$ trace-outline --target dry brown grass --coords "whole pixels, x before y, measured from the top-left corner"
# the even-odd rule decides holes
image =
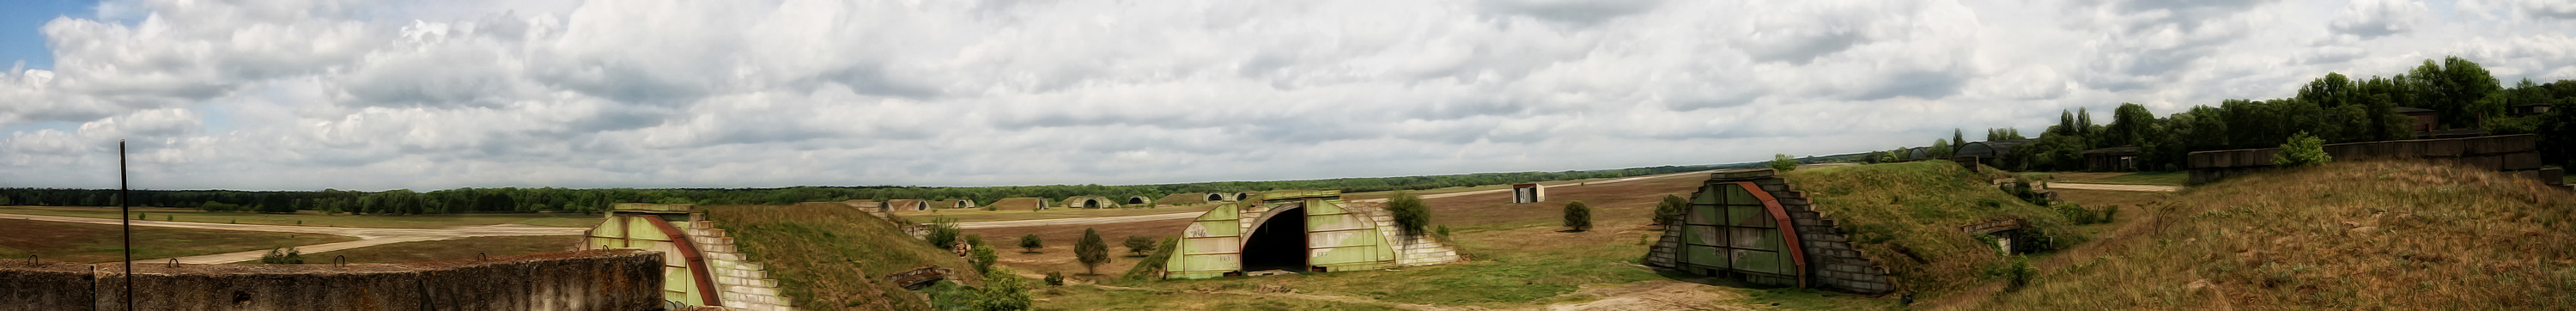
[[[2139,237],[2108,241],[2098,259],[2045,273],[2029,290],[1996,296],[1983,309],[2177,309],[2200,308],[2446,309],[2509,310],[2552,309],[2576,306],[2576,242],[2569,223],[2576,220],[2576,200],[2568,192],[2485,171],[2415,162],[2347,163],[2242,177],[2187,190],[2155,208],[2123,212],[2124,217],[2146,217],[2145,231]]]
[[[92,263],[120,261],[123,257],[123,233],[119,226],[10,219],[0,219],[0,259],[28,259],[28,255],[37,255],[42,260]],[[353,241],[358,238],[332,235],[150,227],[133,227],[134,258],[139,260],[274,249],[296,246]]]
[[[1115,244],[1129,236],[1142,236],[1155,239],[1178,238],[1191,219],[1170,220],[1096,225],[1073,225],[976,229],[968,229],[965,233],[982,235],[983,240],[998,251],[1000,265],[1009,267],[1025,276],[1037,277],[1049,272],[1063,272],[1070,276],[1087,271],[1076,259],[1072,247],[1086,228],[1096,229],[1103,238]],[[1111,261],[1098,266],[1098,271],[1110,274],[1126,271],[1135,265],[1140,257],[1128,257],[1128,250],[1123,246],[1113,244]],[[1020,237],[1033,233],[1038,234],[1047,246],[1036,253],[1023,253],[1016,242]],[[1095,277],[1104,280],[1110,276]],[[1091,276],[1080,276],[1086,278],[1096,278]]]

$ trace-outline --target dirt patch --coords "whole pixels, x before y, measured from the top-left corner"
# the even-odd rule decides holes
[[[1710,285],[1670,280],[1653,280],[1614,286],[1590,286],[1570,295],[1587,295],[1603,297],[1592,302],[1555,304],[1547,306],[1548,310],[1753,310],[1744,305],[1745,295],[1729,290]]]

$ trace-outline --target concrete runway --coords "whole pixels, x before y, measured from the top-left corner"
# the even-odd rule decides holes
[[[132,220],[134,226],[196,229],[324,234],[357,237],[357,241],[298,246],[299,251],[308,254],[406,242],[444,240],[468,237],[502,236],[581,235],[589,228],[548,227],[512,224],[425,229],[326,227],[232,224]],[[217,264],[256,260],[269,250],[257,250],[230,253],[177,257],[181,264]],[[11,219],[113,225],[119,225],[121,220],[93,218],[13,214],[0,214],[0,219]],[[166,263],[171,258],[155,258],[135,261],[143,263]],[[307,258],[308,264],[317,258]],[[318,258],[326,262],[330,258]]]

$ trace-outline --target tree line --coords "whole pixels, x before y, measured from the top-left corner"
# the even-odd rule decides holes
[[[1404,190],[1581,179],[1626,177],[1705,170],[1713,166],[1659,166],[1597,171],[1522,172],[1278,181],[1247,181],[1115,186],[1071,185],[965,187],[864,186],[848,187],[612,189],[522,188],[461,188],[421,192],[404,189],[371,192],[328,189],[317,191],[155,190],[132,191],[135,206],[194,208],[219,211],[284,212],[311,210],[335,213],[382,214],[439,214],[477,212],[601,211],[621,202],[669,203],[711,205],[738,204],[783,204],[824,201],[910,199],[946,200],[967,198],[983,204],[1010,197],[1035,197],[1053,200],[1086,195],[1158,197],[1176,193],[1236,192],[1296,189],[1360,192]],[[118,206],[116,189],[0,188],[0,205],[77,206]]]
[[[2330,72],[2303,85],[2294,96],[2267,100],[2229,99],[2213,105],[2200,105],[2159,118],[2142,105],[2123,103],[2114,109],[2110,123],[2096,123],[2084,108],[2061,112],[2059,122],[2040,133],[2038,138],[2016,147],[1996,165],[2015,170],[2085,170],[2082,152],[2099,148],[2127,146],[2138,147],[2138,168],[2150,170],[2176,170],[2186,168],[2185,157],[2189,152],[2274,147],[2303,132],[2327,143],[2415,139],[2415,119],[2396,111],[2401,106],[2436,111],[2443,127],[2480,129],[2494,135],[2537,133],[2545,162],[2566,164],[2576,131],[2576,81],[2562,80],[2541,85],[2526,79],[2507,88],[2476,62],[2450,56],[2438,62],[2429,59],[2405,73],[2389,77],[2354,78]],[[1933,158],[1946,157],[1965,141],[1956,130],[1952,139],[1938,140],[1927,149]],[[2529,104],[2549,104],[2549,112],[2532,115],[2513,115],[2508,108]],[[2016,129],[1989,129],[1986,140],[2023,139]],[[1882,160],[1908,159],[1907,149],[1897,149],[1870,158]]]

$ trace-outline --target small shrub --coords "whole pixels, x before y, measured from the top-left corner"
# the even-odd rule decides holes
[[[301,255],[300,250],[293,247],[278,249],[273,249],[259,259],[262,264],[302,264],[306,262]]]
[[[1769,163],[1770,168],[1783,173],[1794,170],[1799,163],[1799,162],[1789,155],[1783,154],[1775,154],[1775,159]]]
[[[1397,225],[1409,236],[1417,237],[1426,232],[1430,221],[1427,205],[1418,196],[1405,192],[1400,192],[1387,200],[1387,209],[1393,217]]]
[[[1056,286],[1064,285],[1065,277],[1061,272],[1050,272],[1045,275],[1044,281],[1047,285]]]
[[[1437,233],[1443,240],[1450,239],[1452,231],[1446,225],[1442,225],[1437,228]]]
[[[1017,276],[999,269],[985,274],[986,287],[977,291],[972,304],[972,309],[979,310],[1027,310],[1033,307],[1032,298],[1027,295],[1025,281]]]
[[[1684,214],[1690,203],[1688,200],[1678,196],[1669,194],[1660,201],[1656,207],[1655,212],[1654,224],[1659,225],[1668,225],[1676,223]]]
[[[998,255],[996,250],[990,247],[982,245],[974,245],[970,252],[975,261],[974,264],[979,273],[988,273],[993,270],[991,268],[998,260]]]
[[[1993,273],[2007,282],[2007,290],[2017,290],[2023,288],[2029,284],[2031,279],[2038,274],[2037,269],[2032,266],[2027,256],[2013,256],[2006,264]]]
[[[1023,248],[1025,253],[1035,253],[1037,249],[1043,248],[1044,244],[1040,237],[1033,232],[1022,237],[1019,241],[1019,246]]]
[[[1158,246],[1146,257],[1142,259],[1127,272],[1122,277],[1131,280],[1138,280],[1159,279],[1163,274],[1170,258],[1178,247],[1179,238],[1166,238],[1158,242]]]
[[[2283,144],[2279,146],[2279,152],[2274,155],[2273,159],[2276,165],[2285,168],[2321,165],[2330,161],[2331,157],[2322,150],[2322,140],[2303,131],[2293,135]]]
[[[1097,275],[1096,266],[1110,261],[1108,246],[1094,229],[1087,228],[1077,242],[1075,251],[1078,261],[1086,267],[1086,275]]]
[[[957,226],[954,219],[945,217],[936,218],[927,228],[929,231],[925,238],[931,245],[943,250],[952,250],[959,241],[962,231]]]
[[[967,244],[971,247],[986,246],[985,242],[980,234],[968,234],[964,236],[964,237]]]
[[[1124,240],[1122,244],[1131,250],[1131,256],[1142,257],[1146,253],[1154,251],[1158,243],[1155,239],[1139,236],[1130,236]]]
[[[1564,224],[1569,230],[1578,232],[1589,230],[1593,225],[1591,217],[1591,209],[1586,205],[1579,201],[1568,203],[1564,208]]]

